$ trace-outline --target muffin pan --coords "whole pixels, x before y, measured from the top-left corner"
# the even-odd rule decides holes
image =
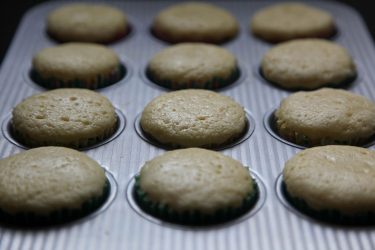
[[[108,181],[109,185],[109,192],[108,196],[102,205],[97,209],[86,216],[81,217],[74,221],[67,223],[74,223],[82,221],[89,220],[97,216],[108,208],[114,200],[116,198],[118,190],[118,186],[116,181],[112,173],[110,172],[105,168],[104,167],[106,177]]]
[[[364,228],[339,226],[308,219],[294,211],[286,201],[280,198],[280,192],[277,187],[280,180],[279,176],[287,160],[301,149],[293,145],[281,143],[266,131],[271,128],[273,110],[291,91],[278,88],[271,84],[266,84],[259,74],[259,65],[262,57],[273,45],[254,37],[249,31],[249,21],[256,11],[274,2],[268,1],[224,1],[215,3],[231,12],[240,23],[240,32],[234,39],[221,45],[233,53],[240,63],[241,77],[237,82],[219,90],[221,94],[230,96],[243,106],[252,115],[247,118],[254,121],[255,129],[250,138],[223,150],[222,153],[230,156],[249,166],[261,189],[261,200],[249,213],[238,219],[223,224],[206,227],[175,226],[144,214],[135,205],[131,196],[134,179],[144,162],[166,151],[143,140],[136,133],[137,122],[136,118],[146,104],[155,97],[169,90],[159,87],[148,80],[144,73],[148,60],[156,53],[170,44],[160,41],[151,34],[149,28],[153,17],[161,10],[174,3],[173,1],[108,2],[106,3],[119,8],[131,16],[132,32],[127,37],[107,45],[117,53],[127,68],[127,75],[120,81],[110,87],[96,90],[102,94],[107,96],[116,107],[120,120],[120,129],[125,127],[125,119],[121,114],[125,115],[128,122],[136,126],[127,126],[123,132],[118,128],[117,139],[86,149],[85,153],[103,165],[108,166],[108,171],[113,174],[113,186],[118,186],[117,195],[113,194],[97,216],[91,215],[63,226],[46,228],[42,230],[22,230],[0,226],[0,249],[122,249],[184,249],[188,250],[225,249],[260,249],[264,250],[285,249],[343,250],[356,249],[375,249],[375,233],[374,226]],[[2,107],[0,114],[3,119],[3,134],[0,138],[0,156],[4,157],[23,150],[12,138],[9,128],[10,117],[9,113],[16,104],[31,95],[45,90],[31,80],[29,76],[31,61],[34,54],[44,48],[59,44],[48,37],[45,31],[45,19],[49,12],[67,2],[52,1],[40,5],[30,10],[22,21],[2,65],[0,76],[2,87],[0,103]],[[375,51],[372,40],[361,18],[353,9],[335,2],[313,1],[308,3],[328,11],[334,16],[338,29],[338,34],[332,39],[346,48],[355,59],[359,74],[353,83],[345,87],[349,91],[365,96],[375,102],[375,73],[372,68],[375,63]],[[372,143],[369,149],[375,149]]]

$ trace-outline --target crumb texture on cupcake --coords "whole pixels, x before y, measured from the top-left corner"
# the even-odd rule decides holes
[[[208,90],[180,90],[161,95],[152,100],[143,110],[140,123],[143,130],[160,143],[180,147],[212,147],[219,146],[238,138],[245,130],[247,123],[246,115],[244,109],[230,97],[224,96]]]
[[[356,75],[356,67],[351,57],[345,49],[339,45],[332,42],[321,39],[298,39],[277,45],[266,52],[261,61],[261,70],[264,77],[273,83],[285,88],[294,89],[313,89],[328,85],[337,85],[353,79]]]
[[[235,81],[238,76],[239,72],[235,56],[227,50],[215,45],[200,43],[182,43],[165,49],[157,53],[149,62],[147,68],[147,76],[153,81],[158,84],[172,89],[195,88],[217,88],[225,86]]]
[[[14,134],[23,144],[31,147],[44,146],[64,146],[77,148],[89,146],[102,140],[113,134],[116,128],[117,122],[117,117],[114,108],[109,100],[105,97],[93,91],[81,89],[58,89],[37,94],[27,98],[16,106],[12,113],[12,122]]]
[[[48,15],[47,22],[47,33],[57,40],[63,42],[69,42],[73,41],[84,42],[106,43],[114,41],[122,37],[127,33],[129,28],[127,18],[123,12],[116,8],[101,4],[75,3],[73,4],[65,5],[53,11]]]
[[[179,42],[200,42],[221,43],[233,38],[238,32],[239,28],[236,19],[227,11],[212,4],[196,2],[187,2],[171,6],[161,11],[154,19],[152,26],[153,33],[159,38],[168,42],[176,43]]]
[[[82,210],[84,203],[97,199],[104,195],[104,189],[106,182],[106,178],[103,170],[99,164],[84,154],[71,149],[60,147],[40,147],[42,148],[32,149],[0,160],[0,210],[7,215],[12,216],[30,214],[34,216],[48,217],[55,213],[59,213],[65,210],[71,211]]]
[[[93,88],[106,86],[118,81],[121,77],[121,63],[118,57],[114,51],[102,45],[89,43],[67,43],[57,46],[43,49],[34,56],[32,62],[32,69],[37,75],[37,83],[49,88],[64,87],[82,87]]]
[[[192,148],[170,151],[147,162],[142,168],[140,175],[140,188],[146,193],[148,198],[154,202],[165,205],[174,211],[179,213],[188,212],[198,212],[202,214],[214,215],[218,210],[228,208],[238,208],[242,206],[245,198],[251,193],[256,192],[253,185],[253,181],[248,171],[240,162],[216,152],[202,149]]]
[[[375,152],[370,150],[351,146],[324,146],[304,150],[296,155],[287,162],[283,171],[284,182],[288,193],[293,199],[302,199],[309,207],[317,212],[331,210],[338,211],[341,215],[348,216],[357,216],[375,213]]]
[[[305,140],[305,146],[312,146],[330,144],[349,144],[358,145],[362,143],[368,142],[371,137],[375,135],[375,104],[371,101],[364,97],[344,90],[324,88],[319,90],[307,92],[298,92],[289,96],[283,100],[275,113],[276,125],[279,134],[284,138],[293,142],[302,142],[297,139]]]
[[[336,30],[336,26],[332,17],[331,14],[325,11],[306,4],[293,2],[288,2],[286,3],[275,4],[260,10],[251,18],[250,28],[253,34],[269,42],[279,42],[299,38],[306,38],[310,37],[321,38],[327,38],[333,35]]]

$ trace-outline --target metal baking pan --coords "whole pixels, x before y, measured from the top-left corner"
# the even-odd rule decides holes
[[[280,100],[293,92],[280,89],[264,82],[257,72],[262,55],[273,45],[251,36],[248,27],[250,17],[259,9],[273,2],[267,1],[258,2],[236,1],[214,2],[235,15],[240,24],[240,33],[235,39],[222,45],[236,55],[242,70],[243,79],[235,85],[219,90],[220,94],[229,95],[243,105],[255,121],[255,130],[248,139],[221,152],[238,160],[250,168],[251,172],[262,185],[261,192],[262,203],[257,206],[257,210],[237,220],[216,226],[202,227],[191,227],[169,224],[143,214],[132,204],[131,193],[132,178],[138,172],[145,161],[166,151],[143,140],[136,132],[136,117],[150,100],[167,90],[147,82],[144,78],[145,65],[154,54],[169,45],[151,36],[149,29],[153,17],[159,11],[175,2],[169,1],[131,1],[129,2],[105,2],[123,10],[128,16],[132,26],[132,32],[128,37],[108,46],[115,50],[128,69],[128,76],[116,84],[97,91],[109,98],[120,112],[125,115],[126,126],[117,138],[101,146],[84,151],[108,170],[108,176],[113,176],[112,185],[117,188],[112,200],[103,211],[71,223],[53,227],[33,229],[8,227],[0,224],[0,249],[141,249],[167,249],[204,250],[214,249],[303,250],[332,250],[375,249],[375,227],[347,227],[323,223],[300,214],[287,205],[280,195],[279,177],[285,162],[301,149],[284,143],[276,139],[268,133],[263,123],[264,117],[279,104]],[[57,45],[45,32],[45,18],[50,11],[67,2],[48,2],[33,8],[25,15],[5,58],[0,71],[0,81],[2,88],[0,95],[0,118],[2,123],[6,122],[13,107],[23,99],[31,95],[45,90],[32,82],[28,77],[32,56],[43,48]],[[333,2],[325,2],[312,1],[308,3],[331,12],[338,26],[338,34],[331,39],[347,48],[353,57],[358,69],[358,78],[346,89],[375,100],[375,72],[373,68],[375,64],[375,51],[369,34],[360,16],[352,8]],[[0,156],[4,157],[25,150],[7,140],[5,136],[0,136]]]

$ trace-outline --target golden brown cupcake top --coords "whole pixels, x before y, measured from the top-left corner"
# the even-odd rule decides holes
[[[33,213],[39,215],[47,215],[55,211],[59,211],[65,209],[81,209],[82,204],[94,198],[102,196],[106,180],[104,172],[99,164],[84,154],[71,149],[60,147],[41,147],[23,152],[0,160],[0,209],[10,214],[25,213]]]
[[[220,43],[232,38],[237,34],[239,28],[236,19],[227,11],[212,4],[196,2],[187,2],[171,6],[162,11],[155,17],[152,28],[155,35],[164,40],[175,43],[178,42],[205,42]]]
[[[179,212],[190,211],[198,211],[205,214],[211,214],[220,209],[241,207],[243,201],[248,194],[255,191],[252,184],[253,182],[248,170],[239,162],[229,157],[216,152],[202,149],[193,148],[170,151],[147,162],[143,167],[140,174],[140,187],[147,195],[151,200],[160,204],[165,204],[174,210]]]
[[[84,3],[75,3],[71,4],[65,5],[53,11],[48,15],[47,22],[47,32],[56,39],[63,42],[77,41],[84,42],[95,42],[102,43],[111,42],[126,34],[129,28],[128,26],[127,17],[120,10],[110,6],[102,4]]]
[[[346,215],[354,215],[358,213],[371,212],[375,212],[375,182],[373,181],[375,177],[375,152],[367,149],[350,146],[324,146],[304,150],[293,157],[286,163],[283,173],[284,180],[288,192],[292,197],[304,200],[308,206],[316,210],[337,210]]]
[[[281,135],[291,133],[307,136],[313,145],[319,145],[326,140],[330,144],[334,144],[334,141],[343,142],[343,141],[354,142],[359,139],[366,140],[375,134],[375,104],[366,98],[344,90],[324,88],[319,90],[307,92],[298,92],[289,96],[283,100],[275,114],[276,118],[277,126]]]

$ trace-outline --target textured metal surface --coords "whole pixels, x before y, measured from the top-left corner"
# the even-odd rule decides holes
[[[134,174],[138,172],[143,163],[165,151],[142,140],[136,133],[133,125],[136,117],[150,100],[166,90],[145,82],[143,78],[144,66],[152,55],[168,45],[152,37],[149,32],[149,26],[154,15],[172,2],[133,2],[112,3],[128,14],[133,30],[131,36],[109,46],[115,50],[130,69],[131,74],[126,79],[111,87],[99,90],[101,94],[107,96],[126,117],[127,125],[124,131],[114,140],[100,147],[85,151],[90,156],[108,168],[115,178],[118,185],[117,196],[105,211],[92,218],[57,227],[35,230],[17,229],[0,226],[0,249],[154,249],[218,250],[225,249],[243,250],[248,249],[271,250],[280,249],[293,250],[330,250],[375,249],[375,231],[373,227],[361,228],[342,227],[325,224],[294,213],[282,204],[277,197],[276,181],[283,167],[284,162],[300,150],[277,140],[267,133],[262,123],[264,115],[291,92],[279,89],[262,81],[253,70],[258,67],[262,54],[272,46],[251,36],[248,31],[248,20],[258,9],[271,2],[215,2],[235,14],[241,25],[240,34],[232,41],[223,45],[236,55],[245,73],[244,79],[236,85],[219,91],[220,93],[231,96],[250,111],[256,122],[255,132],[247,141],[221,152],[239,160],[257,173],[264,183],[267,194],[265,203],[255,215],[239,222],[208,228],[173,227],[167,224],[157,224],[146,219],[134,211],[126,198],[127,186]],[[48,12],[64,3],[53,2],[36,7],[28,12],[21,24],[0,70],[0,84],[1,122],[5,119],[15,105],[26,97],[45,90],[26,80],[32,56],[41,49],[57,44],[45,35],[45,18]],[[353,56],[358,67],[359,76],[349,90],[375,100],[375,51],[370,37],[360,17],[352,9],[336,3],[315,1],[310,3],[327,10],[333,14],[338,25],[339,33],[334,40],[348,49]],[[0,156],[4,157],[23,150],[0,136]]]

